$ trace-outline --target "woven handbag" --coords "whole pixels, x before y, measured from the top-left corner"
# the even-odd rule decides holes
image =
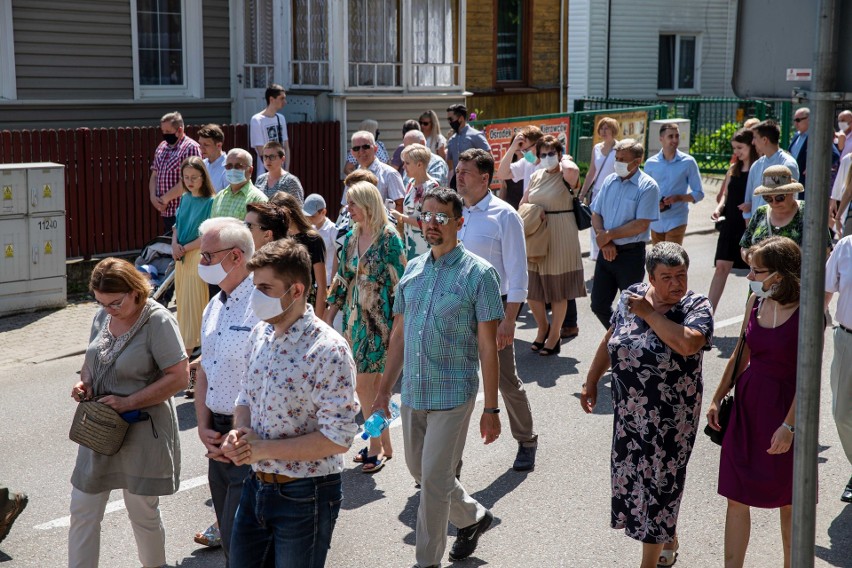
[[[69,439],[102,455],[111,456],[119,451],[125,438],[129,425],[114,409],[102,403],[95,401],[85,401],[79,403],[69,432]]]

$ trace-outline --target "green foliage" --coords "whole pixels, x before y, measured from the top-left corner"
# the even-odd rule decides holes
[[[733,136],[741,127],[740,123],[732,122],[727,122],[720,126],[720,128],[709,134],[705,133],[699,133],[694,135],[690,147],[690,153],[698,160],[700,155],[710,157],[722,154],[731,154],[730,140]]]

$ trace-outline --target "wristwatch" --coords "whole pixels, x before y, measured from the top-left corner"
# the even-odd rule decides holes
[[[785,422],[783,422],[782,425],[784,427],[791,433],[795,433],[795,427]]]
[[[483,412],[487,414],[499,414],[500,412],[500,408],[485,408],[484,407]]]

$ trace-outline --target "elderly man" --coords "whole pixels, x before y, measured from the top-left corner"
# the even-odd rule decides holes
[[[480,149],[469,149],[460,155],[456,171],[458,192],[464,199],[464,224],[459,233],[459,239],[468,251],[484,259],[494,267],[500,278],[500,292],[504,303],[505,315],[496,331],[500,368],[499,389],[506,407],[512,434],[519,445],[513,467],[517,471],[534,470],[537,442],[529,401],[522,382],[516,373],[514,343],[515,323],[522,304],[526,299],[528,287],[527,259],[523,223],[519,215],[509,204],[493,195],[489,189],[494,170],[494,161],[491,153]]]
[[[762,184],[764,169],[774,165],[783,165],[790,169],[793,179],[798,180],[800,176],[798,165],[794,157],[779,147],[780,129],[776,122],[772,120],[764,120],[752,128],[753,136],[752,143],[760,157],[749,169],[744,203],[739,207],[743,212],[743,217],[748,221],[759,206],[766,204],[761,196],[754,196],[754,190]]]
[[[233,521],[239,501],[242,484],[250,473],[250,467],[236,465],[224,456],[221,447],[225,436],[233,427],[234,404],[248,369],[249,347],[249,334],[258,321],[251,308],[250,298],[254,285],[246,264],[255,252],[251,232],[239,220],[229,217],[210,218],[201,224],[199,231],[201,236],[199,274],[204,281],[221,288],[221,292],[213,296],[203,312],[201,345],[204,356],[197,370],[195,405],[199,437],[207,450],[208,464],[208,478],[212,499],[227,563]],[[217,528],[212,526],[195,537],[205,543],[216,541]]]
[[[177,203],[174,199],[183,193],[180,166],[184,159],[190,156],[201,156],[200,145],[185,134],[183,116],[178,112],[172,112],[164,115],[161,119],[160,124],[163,140],[156,149],[149,180],[149,196],[154,207],[159,211],[163,221],[165,231],[169,231],[174,226],[177,207]],[[165,196],[169,193],[175,197],[171,199]]]
[[[427,168],[427,172],[431,177],[437,181],[440,186],[446,186],[448,182],[448,175],[449,175],[447,163],[436,153],[432,153]],[[420,144],[426,147],[426,139],[424,134],[419,130],[411,130],[404,135],[403,142],[403,146],[407,147],[413,144]],[[404,186],[408,186],[408,179],[407,175],[402,177]]]
[[[651,223],[651,238],[654,245],[662,241],[674,242],[682,246],[686,230],[689,210],[688,203],[699,203],[704,197],[699,169],[694,158],[678,149],[680,138],[678,125],[671,123],[662,124],[659,132],[662,148],[659,153],[647,159],[643,171],[656,181],[660,192],[659,219]]]
[[[251,464],[252,474],[244,485],[232,535],[231,556],[235,567],[258,568],[267,566],[317,568],[324,566],[342,499],[343,454],[349,449],[358,428],[355,418],[361,408],[355,396],[356,367],[347,341],[317,317],[307,300],[311,285],[312,264],[306,247],[287,237],[267,244],[257,252],[247,266],[253,273],[254,287],[251,299],[254,313],[263,321],[251,332],[249,368],[236,400],[234,426],[221,448],[236,465]]]
[[[220,217],[233,217],[243,221],[246,214],[246,204],[254,202],[264,202],[268,201],[267,197],[251,183],[251,177],[253,166],[253,160],[251,154],[245,150],[238,148],[234,148],[228,152],[225,163],[226,177],[229,185],[215,196],[211,210],[211,218]]]
[[[595,264],[594,279],[591,296],[591,309],[605,328],[609,330],[612,313],[612,303],[619,291],[643,280],[645,271],[645,248],[650,237],[649,228],[651,223],[659,218],[659,188],[653,179],[639,169],[644,155],[644,146],[635,140],[627,138],[615,144],[615,175],[608,177],[592,204],[592,222],[600,252]]]
[[[397,211],[401,211],[402,203],[405,193],[402,178],[397,170],[391,166],[380,161],[376,157],[377,146],[373,134],[367,131],[358,131],[353,134],[351,139],[352,145],[351,152],[361,168],[369,171],[377,177],[378,183],[377,187],[384,200],[390,199],[395,202]],[[342,204],[346,204],[344,191]]]
[[[455,170],[460,154],[469,149],[476,148],[490,152],[491,148],[484,134],[467,124],[468,111],[466,106],[462,104],[454,104],[447,108],[447,119],[454,133],[447,143],[447,162],[451,178],[450,186],[456,188]]]
[[[484,390],[484,407],[480,422],[480,432],[487,445],[499,438],[497,327],[504,316],[499,289],[499,276],[493,267],[479,257],[467,251],[456,235],[466,222],[462,215],[462,198],[448,188],[436,188],[425,192],[421,215],[424,235],[432,250],[409,262],[398,286],[393,308],[395,316],[385,369],[373,407],[389,414],[388,406],[393,387],[402,371],[402,423],[406,463],[421,490],[416,527],[416,561],[421,568],[439,567],[446,547],[448,520],[460,529],[449,556],[451,560],[463,560],[475,551],[480,536],[491,527],[493,514],[469,495],[456,476],[475,404],[479,381],[477,371],[481,364]]]

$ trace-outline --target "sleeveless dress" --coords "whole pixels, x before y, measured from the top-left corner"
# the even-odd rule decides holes
[[[784,454],[771,455],[765,451],[770,447],[772,436],[784,420],[795,395],[799,310],[795,311],[787,321],[775,328],[763,328],[757,322],[757,303],[752,311],[746,330],[746,341],[750,351],[750,364],[736,382],[733,408],[722,446],[721,453],[718,491],[720,495],[750,506],[764,508],[777,508],[792,504],[793,478],[793,446]]]
[[[720,224],[720,229],[714,261],[721,260],[734,262],[734,268],[748,268],[747,264],[743,261],[740,252],[740,241],[746,229],[746,222],[737,206],[744,202],[748,175],[744,171],[738,176],[729,178],[726,201],[723,214],[725,218]]]

